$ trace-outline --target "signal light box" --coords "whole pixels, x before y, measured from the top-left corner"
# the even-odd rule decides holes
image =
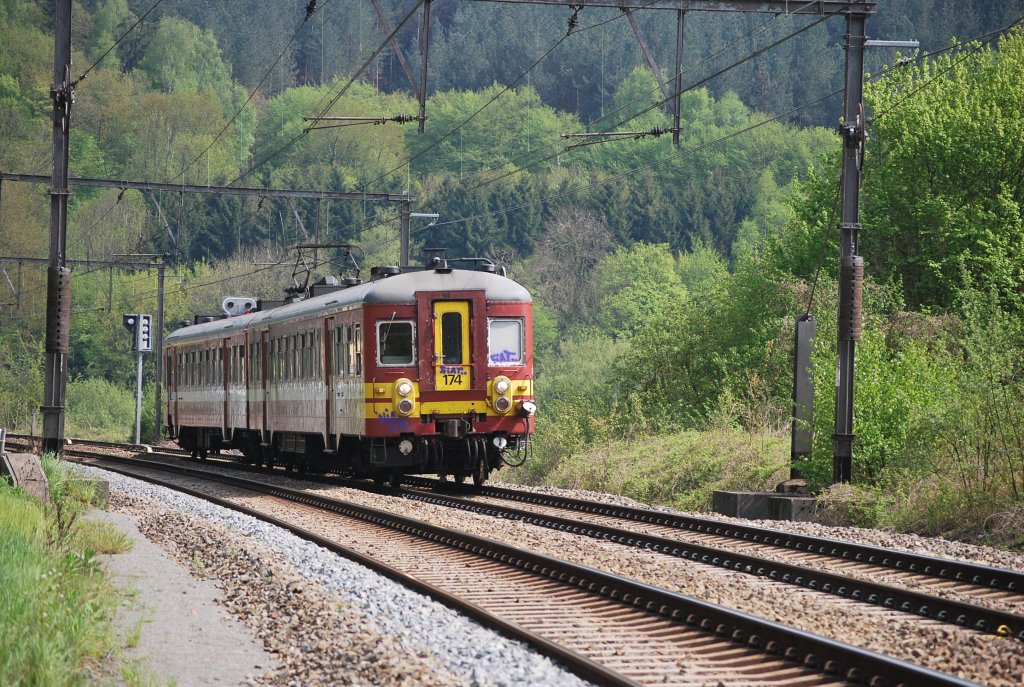
[[[152,316],[149,314],[125,314],[123,317],[123,325],[131,333],[131,340],[132,350],[136,352],[150,352],[153,350],[152,333]]]

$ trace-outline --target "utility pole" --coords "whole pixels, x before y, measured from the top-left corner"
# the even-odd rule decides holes
[[[681,9],[677,11],[677,26],[674,88],[673,115],[673,144],[677,146],[680,144],[681,110],[682,80],[682,59],[686,11]]]
[[[419,112],[418,133],[423,134],[425,129],[428,68],[428,58],[430,42],[430,20],[431,0],[426,0],[423,4],[423,11],[421,80],[419,92],[420,99],[419,106]],[[403,265],[407,264],[408,260],[404,260]]]
[[[409,265],[410,259],[410,219],[411,201],[402,201],[400,208],[400,266],[405,266]]]
[[[44,398],[42,407],[43,421],[43,452],[62,453],[64,437],[67,360],[69,350],[71,271],[66,264],[66,253],[70,116],[73,99],[73,88],[71,80],[71,0],[54,0],[54,79],[51,95],[54,103],[52,129],[53,163],[50,192],[51,200],[50,244],[47,291]]]
[[[153,443],[160,442],[163,427],[162,420],[164,416],[162,410],[162,388],[164,372],[163,342],[164,334],[164,286],[166,265],[162,258],[158,265],[158,296],[156,321],[155,398],[154,432]]]
[[[852,450],[854,439],[854,366],[856,342],[861,337],[861,317],[864,264],[858,253],[858,236],[861,228],[859,210],[861,167],[866,137],[863,101],[863,86],[866,13],[851,12],[846,16],[847,32],[845,39],[846,62],[844,116],[842,131],[844,144],[841,195],[839,295],[833,483],[844,483],[852,480]]]

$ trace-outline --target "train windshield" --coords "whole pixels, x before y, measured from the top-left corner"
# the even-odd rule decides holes
[[[377,323],[378,337],[379,365],[400,365],[405,366],[413,364],[414,356],[413,333],[413,323],[409,321],[387,321]]]
[[[490,319],[488,323],[488,361],[490,366],[511,365],[519,365],[523,364],[524,343],[523,338],[523,320],[518,318],[508,319]]]

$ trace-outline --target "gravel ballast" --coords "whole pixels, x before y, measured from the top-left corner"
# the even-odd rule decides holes
[[[110,481],[110,509],[138,517],[140,531],[164,547],[195,574],[215,579],[223,591],[226,609],[245,623],[282,666],[255,679],[258,684],[291,685],[462,685],[479,686],[560,685],[582,687],[589,684],[518,642],[504,637],[435,602],[346,559],[256,519],[177,492],[95,468],[83,467],[84,473]]]
[[[502,520],[380,494],[302,482],[280,476],[263,475],[258,478],[401,514],[448,528],[457,529],[626,576],[658,586],[912,662],[984,685],[1014,687],[1024,684],[1024,644],[1014,639],[1002,639],[835,597],[830,597],[768,580],[542,528],[520,522]],[[1020,558],[1004,552],[934,539],[851,528],[832,528],[811,523],[787,523],[772,521],[753,524],[837,539],[881,545],[1018,569]],[[453,676],[469,676],[479,684],[520,684],[512,682],[489,682],[512,679],[512,674],[486,660],[487,668],[471,668],[460,663],[467,651],[455,651],[457,658],[446,657],[431,644],[427,649]],[[391,621],[377,617],[391,614],[373,601],[359,600],[376,611],[366,611],[387,631],[400,636],[405,620]],[[571,685],[576,678],[568,676],[524,680],[530,684]],[[319,578],[321,565],[302,565],[306,579]],[[558,490],[562,494],[579,498],[599,498],[595,494]],[[237,527],[246,533],[269,526],[246,523]],[[607,501],[643,507],[620,497],[604,495]],[[277,554],[287,559],[287,546],[270,544]],[[208,517],[200,514],[213,507],[203,504],[194,517]],[[250,519],[229,512],[228,525],[236,518]],[[376,586],[369,586],[371,597],[377,597]],[[171,502],[184,498],[172,493]],[[737,519],[720,518],[732,522],[751,522]]]

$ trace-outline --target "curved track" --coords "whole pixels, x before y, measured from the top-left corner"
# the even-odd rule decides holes
[[[601,539],[783,582],[816,591],[997,635],[1024,638],[1024,573],[920,554],[696,517],[504,488],[467,489],[451,483],[419,478],[406,478],[407,485],[415,487],[399,493],[406,498],[501,518],[518,520],[548,528]],[[305,478],[370,491],[383,491],[362,481],[319,476]],[[186,452],[161,448],[158,452],[178,459]],[[80,442],[107,447],[139,449],[105,442]],[[230,467],[246,469],[235,463],[225,463]]]
[[[154,481],[153,471],[176,473],[177,488],[266,519],[371,566],[392,577],[459,608],[506,633],[523,638],[589,680],[608,685],[694,685],[710,680],[723,685],[964,685],[968,683],[912,665],[640,583],[503,544],[369,508],[252,481],[167,464],[102,457],[103,467]],[[212,498],[209,493],[227,488],[231,498]]]

